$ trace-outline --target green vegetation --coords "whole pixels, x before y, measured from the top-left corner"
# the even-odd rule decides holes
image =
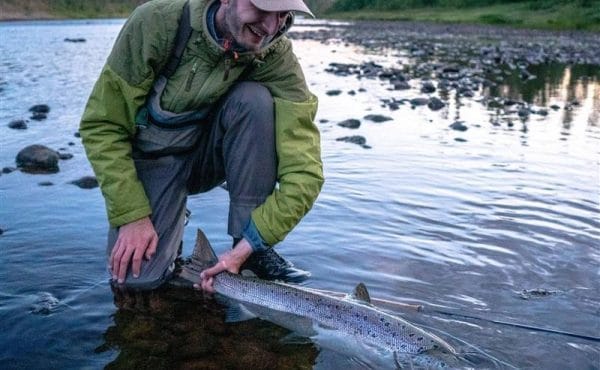
[[[526,28],[559,29],[565,30],[570,29],[600,31],[600,0],[546,0],[542,1],[502,0],[337,0],[326,12],[326,17],[349,19],[364,19],[430,21],[436,22],[485,24],[506,25]]]
[[[423,0],[306,0],[306,2],[319,17],[327,18],[381,20],[404,20],[459,23],[490,24],[529,28],[600,31],[600,0]],[[118,17],[125,17],[138,5],[147,0],[1,0],[0,5],[0,20],[15,19],[87,18]]]
[[[44,19],[67,18],[92,18],[115,17],[125,17],[137,6],[145,2],[144,0],[3,0],[0,3],[0,20],[19,19]]]

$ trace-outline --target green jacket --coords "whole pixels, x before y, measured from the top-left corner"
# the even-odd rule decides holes
[[[209,36],[206,23],[206,13],[213,0],[189,0],[193,31],[176,73],[170,79],[160,101],[163,109],[178,113],[210,106],[217,102],[244,72],[244,80],[260,82],[269,89],[275,100],[276,130],[276,146],[278,162],[278,186],[262,205],[253,211],[252,219],[265,242],[272,245],[282,240],[309,210],[316,199],[324,181],[320,153],[320,135],[313,121],[316,113],[317,99],[307,88],[304,76],[287,37],[281,36],[259,53],[242,53],[236,63],[232,65],[227,81],[223,80],[225,65],[224,49]],[[91,94],[81,121],[80,132],[89,159],[95,172],[105,199],[110,225],[116,227],[150,215],[152,211],[142,185],[137,176],[132,157],[132,140],[136,132],[135,118],[138,111],[143,105],[158,73],[167,61],[174,43],[178,22],[185,0],[153,0],[139,7],[133,12],[121,31],[111,53]]]

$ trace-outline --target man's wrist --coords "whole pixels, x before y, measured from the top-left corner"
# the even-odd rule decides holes
[[[256,226],[254,222],[250,219],[248,223],[244,229],[242,233],[243,238],[246,239],[252,248],[253,252],[259,252],[267,250],[270,247],[264,241],[260,235]]]

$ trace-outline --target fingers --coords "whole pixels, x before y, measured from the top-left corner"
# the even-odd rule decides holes
[[[203,271],[200,276],[201,278],[200,284],[196,284],[193,286],[197,289],[201,289],[209,293],[216,293],[213,286],[214,282],[214,276],[224,271],[228,271],[228,266],[226,260],[220,260],[216,265]]]
[[[132,264],[132,273],[134,278],[138,278],[140,274],[142,259],[144,256],[144,250],[140,248],[135,248],[133,254],[133,258],[131,262]]]
[[[158,237],[155,233],[150,241],[147,250],[146,248],[145,256],[146,260],[150,260],[154,255],[155,254],[158,243]]]
[[[135,248],[134,248],[128,247],[130,248],[126,248],[118,264],[118,273],[117,271],[118,283],[120,284],[124,283],[127,273],[130,262],[133,255],[135,251]]]

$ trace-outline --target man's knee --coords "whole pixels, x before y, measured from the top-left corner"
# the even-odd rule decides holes
[[[255,134],[260,135],[267,131],[272,131],[274,128],[275,115],[274,110],[274,101],[270,92],[264,85],[254,82],[242,82],[235,85],[232,89],[227,98],[227,102],[224,108],[227,110],[226,115],[227,119],[222,123],[230,127],[240,124],[245,125],[251,124],[252,130]]]
[[[273,106],[273,98],[269,90],[262,84],[255,82],[246,81],[235,84],[227,98],[234,100],[243,107],[251,109],[255,109],[272,110]]]
[[[143,270],[139,277],[136,278],[129,272],[123,284],[117,284],[113,281],[112,283],[116,288],[121,289],[131,290],[142,291],[152,290],[157,288],[167,282],[172,276],[172,269],[167,269],[164,271],[154,271],[144,272]]]

